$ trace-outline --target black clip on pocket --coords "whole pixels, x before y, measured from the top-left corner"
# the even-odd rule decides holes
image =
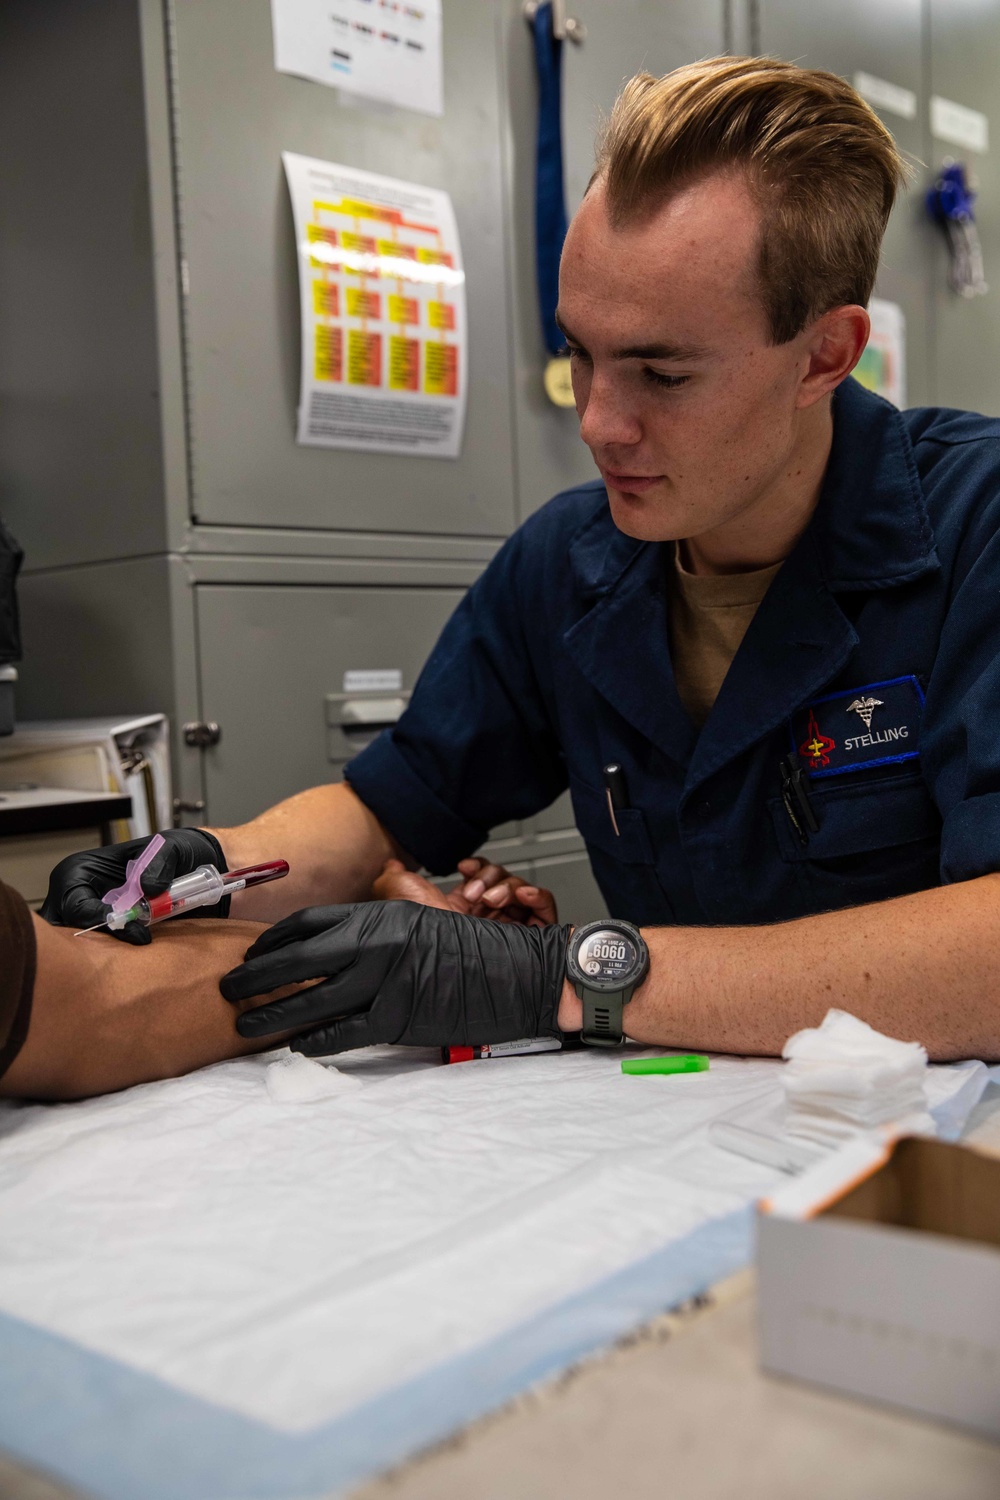
[[[819,832],[819,823],[809,798],[805,778],[805,772],[797,752],[793,750],[781,761],[782,797],[789,818],[803,847],[808,844],[810,835]]]

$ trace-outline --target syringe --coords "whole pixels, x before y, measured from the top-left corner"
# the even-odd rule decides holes
[[[222,874],[214,865],[205,864],[188,874],[179,877],[161,894],[148,897],[141,894],[123,909],[110,909],[105,921],[84,931],[94,931],[100,926],[116,932],[131,921],[136,921],[146,927],[201,907],[215,905],[225,896],[246,888],[284,877],[290,869],[285,860],[276,860]]]
[[[131,920],[148,926],[198,908],[217,904],[224,896],[254,885],[281,878],[289,872],[289,864],[282,859],[222,874],[214,865],[206,864],[172,882],[166,891],[154,897],[142,897],[125,911],[110,911],[105,925],[112,931],[121,929]]]

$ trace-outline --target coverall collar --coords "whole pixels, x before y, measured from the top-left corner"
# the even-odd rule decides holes
[[[939,568],[910,441],[898,410],[849,379],[835,392],[833,443],[818,505],[806,531],[774,579],[731,666],[712,712],[699,735],[680,704],[670,659],[668,626],[671,549],[663,544],[639,542],[620,533],[605,510],[577,535],[569,552],[580,590],[594,602],[565,635],[565,645],[585,676],[622,717],[688,771],[688,790],[778,726],[834,679],[857,644],[857,635],[834,594],[897,587]]]

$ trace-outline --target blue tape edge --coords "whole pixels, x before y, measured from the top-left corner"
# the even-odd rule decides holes
[[[619,1338],[667,1308],[696,1295],[748,1264],[752,1256],[753,1208],[746,1207],[700,1226],[688,1235],[476,1349],[371,1400],[333,1422],[299,1435],[280,1432],[184,1393],[162,1381],[15,1318],[0,1314],[0,1445],[23,1460],[109,1500],[300,1500],[347,1488],[446,1437],[535,1384]]]
[[[806,770],[811,780],[816,780],[837,775],[852,774],[856,772],[884,765],[901,763],[910,760],[919,758],[920,751],[913,751],[900,754],[882,757],[846,766],[812,771]]]

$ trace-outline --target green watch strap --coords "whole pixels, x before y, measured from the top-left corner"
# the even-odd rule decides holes
[[[581,1038],[585,1044],[593,1046],[618,1047],[624,1040],[622,1022],[624,1005],[630,999],[634,985],[615,992],[596,992],[577,982],[574,987],[583,1005],[583,1020]]]

